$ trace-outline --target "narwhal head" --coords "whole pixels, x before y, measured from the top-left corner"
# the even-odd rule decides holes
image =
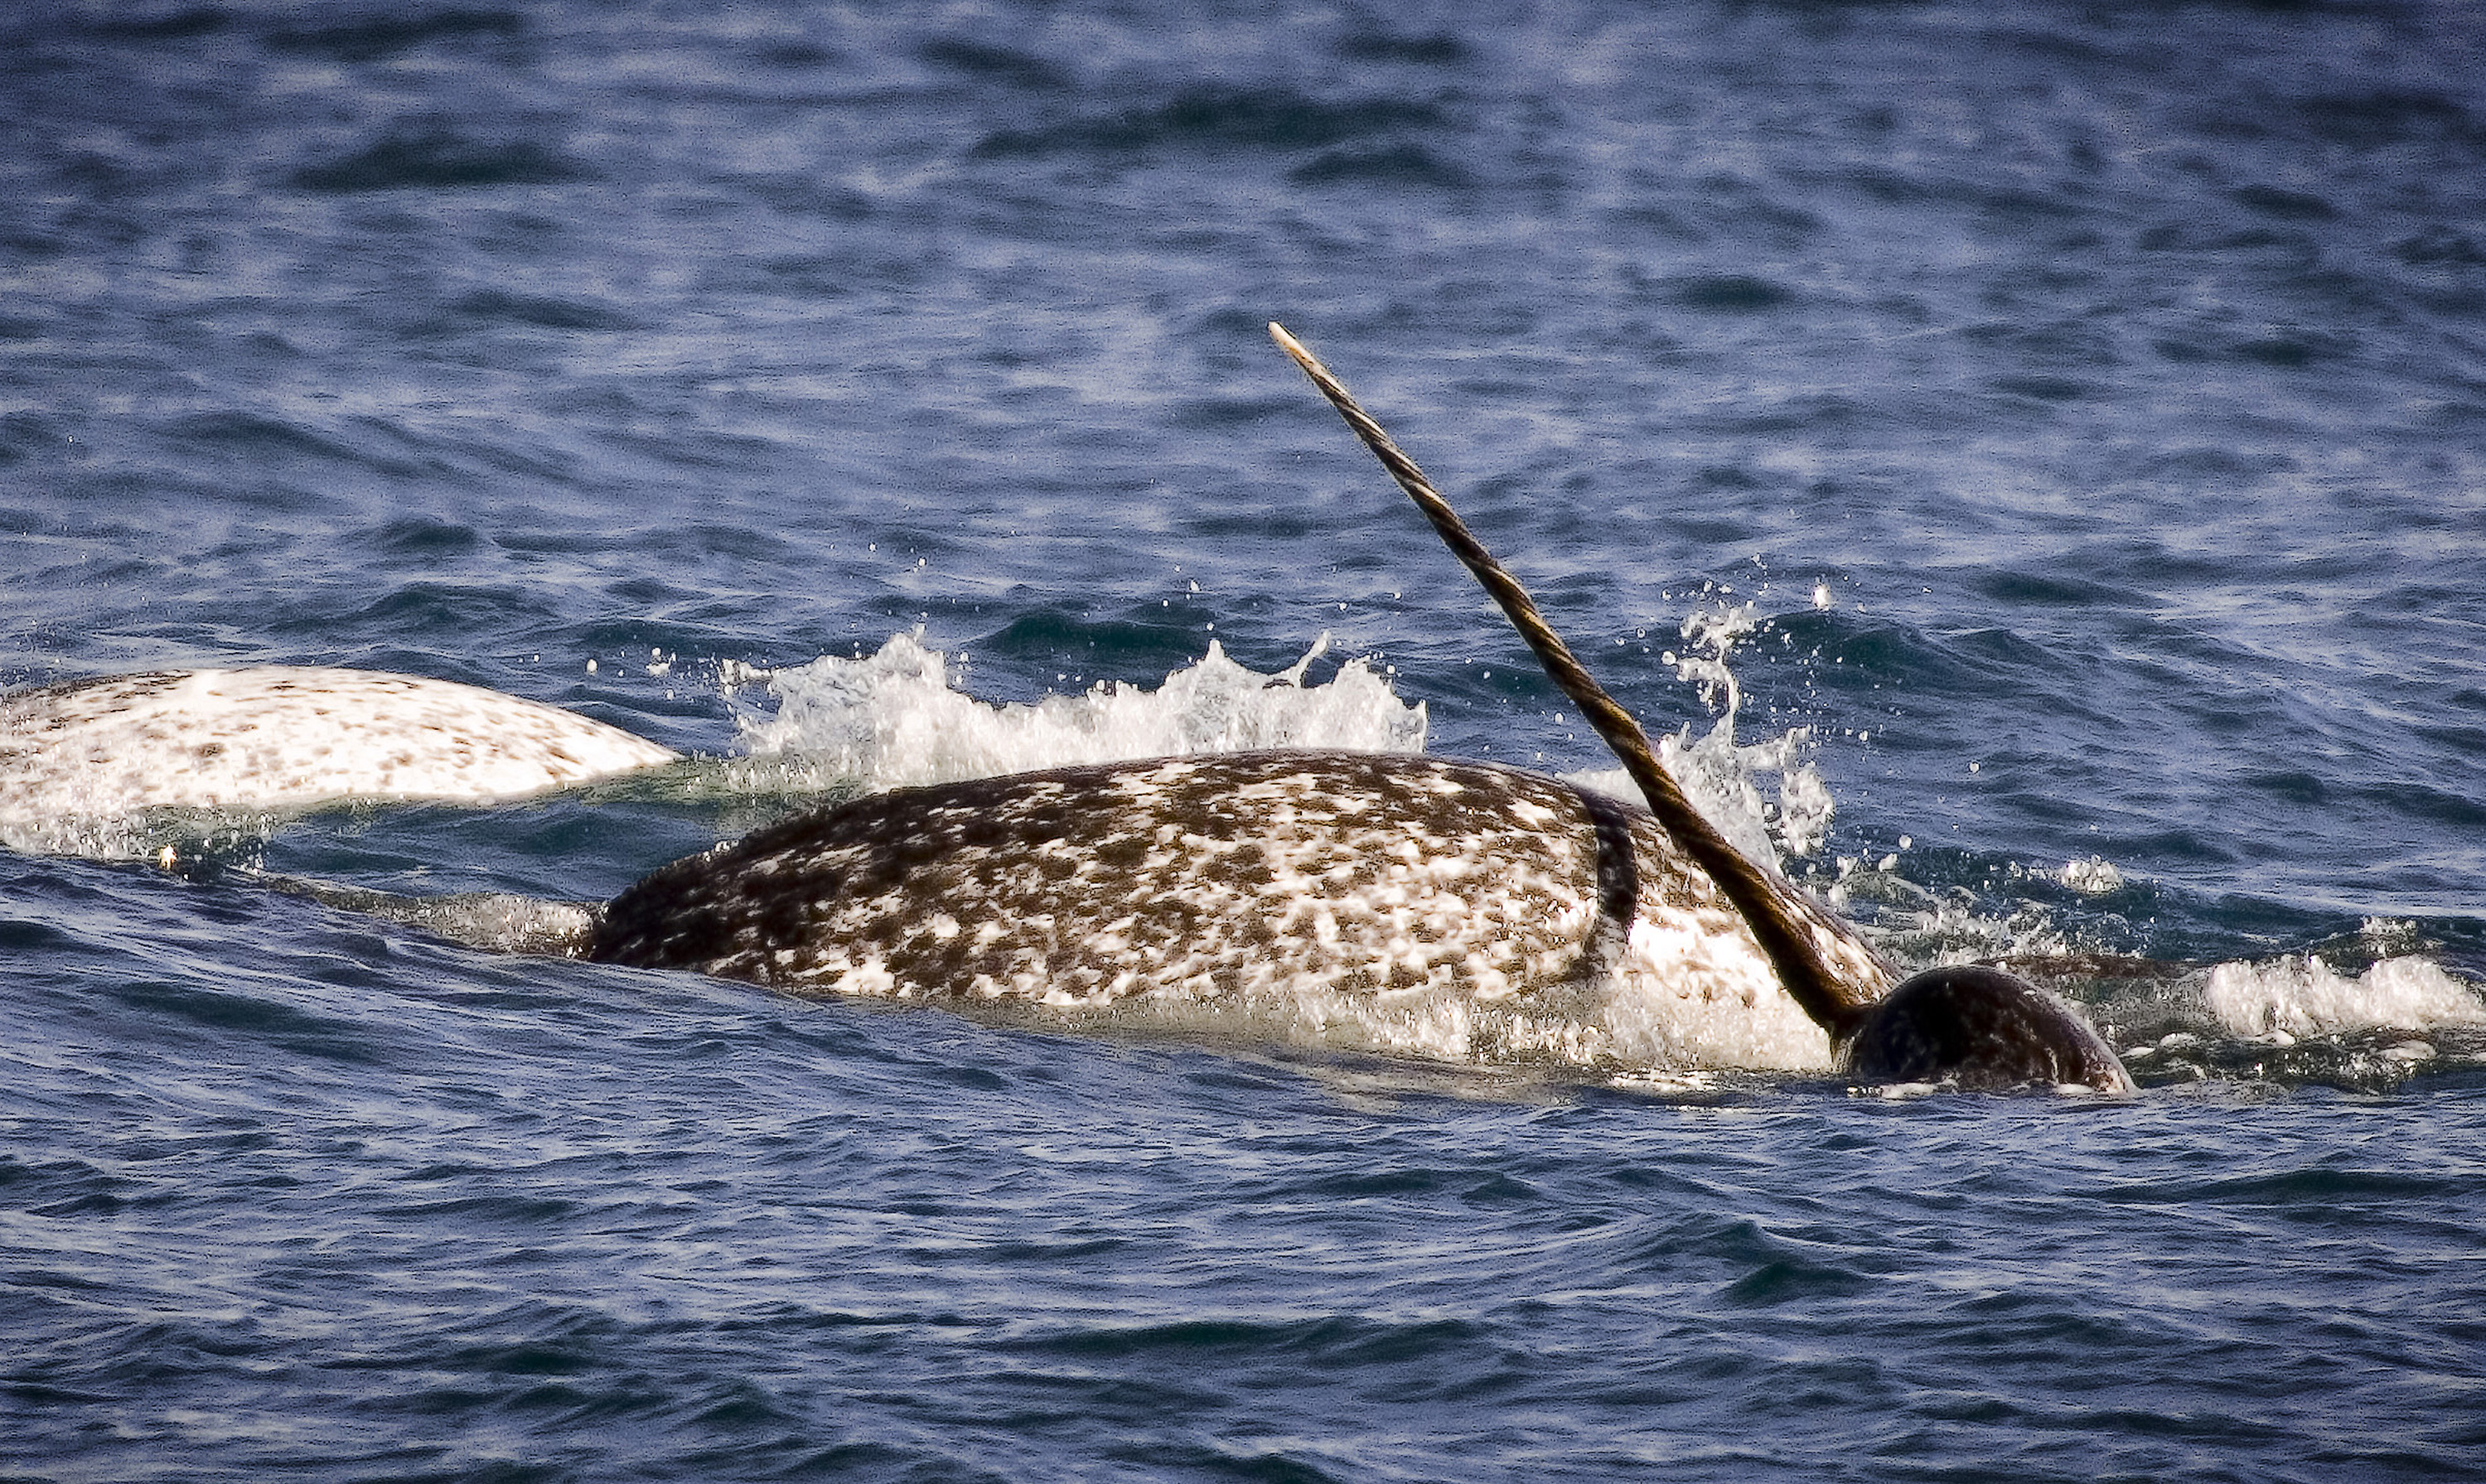
[[[1856,1012],[1858,1028],[1842,1047],[1845,1069],[1858,1078],[1878,1083],[1947,1083],[1968,1090],[2001,1090],[2033,1084],[2085,1086],[2109,1092],[2132,1091],[2133,1084],[2117,1057],[2090,1026],[2059,999],[2004,971],[1976,965],[1927,970],[1904,980],[1880,1001]]]

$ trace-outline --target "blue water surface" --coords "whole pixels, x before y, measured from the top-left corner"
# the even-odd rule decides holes
[[[1600,746],[1262,332],[1280,318],[1348,376],[1634,710],[1664,730],[1715,719],[1670,660],[1687,617],[1749,601],[1760,625],[1733,661],[1748,737],[1799,728],[1838,810],[1812,876],[1902,950],[2070,949],[2066,988],[2155,1056],[2133,1101],[1860,1096],[1834,1078],[1609,1086],[1291,1047],[1091,1035],[485,952],[264,890],[255,865],[401,892],[494,890],[587,901],[754,821],[755,805],[630,795],[332,816],[187,877],[112,861],[0,856],[0,1479],[2440,1479],[2486,1472],[2486,1040],[2462,1022],[2222,1040],[2154,968],[2316,955],[2348,976],[2389,957],[2485,975],[2486,24],[2464,3],[1110,5],[231,4],[19,7],[0,27],[0,682],[237,661],[349,664],[491,684],[714,756],[737,748],[730,665],[788,666],[919,631],[990,701],[1162,678],[1217,644],[1258,671],[1370,655],[1448,754],[1584,770]]]

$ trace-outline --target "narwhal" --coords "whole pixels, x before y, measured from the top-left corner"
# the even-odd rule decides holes
[[[0,696],[0,825],[70,817],[125,817],[150,809],[290,811],[340,799],[482,803],[515,798],[678,760],[671,750],[576,713],[477,686],[426,677],[331,667],[251,665],[90,677],[29,687]]]
[[[1506,613],[1555,680],[1616,754],[1646,801],[1644,809],[1523,769],[1437,758],[1280,751],[1088,765],[897,790],[799,815],[654,871],[602,908],[584,956],[615,964],[693,970],[801,993],[1105,1006],[1139,999],[1228,1004],[1453,1002],[1496,1008],[1497,1034],[1564,1055],[1556,1027],[1596,1026],[1610,1051],[1641,1022],[1640,1050],[1698,1036],[1704,1006],[1735,1019],[1789,1003],[1825,1035],[1837,1065],[1863,1081],[2001,1088],[2041,1084],[2123,1091],[2133,1085],[2113,1051],[2070,1006],[2012,975],[1980,966],[1939,968],[1904,979],[1850,927],[1728,842],[1688,801],[1629,714],[1592,680],[1516,580],[1477,540],[1421,470],[1306,348],[1273,322],[1271,331]]]

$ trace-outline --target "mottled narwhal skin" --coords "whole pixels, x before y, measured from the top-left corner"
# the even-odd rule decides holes
[[[1934,970],[1892,991],[1890,968],[1850,927],[1782,881],[1774,888],[1840,981],[1835,1026],[1815,1027],[1788,996],[1737,907],[1643,808],[1542,775],[1492,764],[1382,755],[1262,752],[1081,766],[898,790],[806,813],[655,871],[606,905],[586,956],[630,966],[698,971],[799,994],[1101,1007],[1143,999],[1267,1007],[1293,1003],[1379,1004],[1434,992],[1500,1012],[1505,1041],[1535,1008],[1588,1030],[1534,1050],[1569,1061],[1845,1068],[1872,1082],[1946,1081],[1968,1089],[2075,1083],[2117,1090],[2130,1086],[2113,1054],[2067,1005],[1999,970]]]
[[[328,667],[256,665],[90,677],[0,694],[0,825],[69,815],[119,816],[152,808],[284,810],[343,799],[485,801],[516,797],[677,760],[673,751],[569,711],[480,687],[420,676]]]
[[[1259,752],[1075,767],[891,791],[803,815],[658,870],[608,903],[588,957],[643,967],[697,970],[796,993],[1102,1006],[1136,997],[1268,1005],[1388,1001],[1437,992],[1522,1017],[1533,1004],[1589,1022],[1588,1042],[1554,1053],[1586,1061],[1648,1057],[1689,1064],[1762,1046],[1762,1064],[1828,1065],[1828,1047],[1782,990],[1735,907],[1641,808],[1544,776],[1491,764],[1385,755]],[[1823,952],[1851,974],[1863,1003],[1888,986],[1887,970],[1850,929],[1789,890]]]

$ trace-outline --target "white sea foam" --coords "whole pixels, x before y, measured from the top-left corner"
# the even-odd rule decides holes
[[[2486,1024],[2486,1005],[2473,986],[2455,978],[2430,960],[2412,956],[2384,959],[2353,978],[2315,959],[2291,957],[2265,963],[2228,963],[2212,970],[2202,993],[2204,1003],[2224,1028],[2239,1035],[2321,1034],[2378,1028],[2419,1030]]]
[[[774,672],[740,671],[728,679],[763,681],[780,703],[774,715],[741,722],[743,745],[755,756],[796,754],[816,759],[823,771],[885,788],[1083,763],[1286,747],[1421,754],[1427,730],[1424,706],[1404,704],[1364,659],[1350,659],[1325,683],[1305,685],[1306,669],[1329,646],[1325,634],[1293,668],[1267,674],[1232,661],[1213,640],[1200,662],[1171,673],[1154,689],[1105,680],[1077,695],[1049,696],[1034,703],[989,704],[958,689],[956,663],[902,633],[871,655],[851,659],[832,657]]]
[[[2065,887],[2084,895],[2100,896],[2111,894],[2124,887],[2124,878],[2118,869],[2101,857],[2093,855],[2085,860],[2066,862],[2058,878]]]
[[[1032,703],[989,704],[965,691],[960,661],[899,633],[868,657],[831,657],[773,672],[735,668],[725,675],[730,688],[761,683],[779,703],[774,713],[740,720],[741,743],[752,756],[805,758],[818,773],[878,789],[1084,763],[1287,746],[1416,755],[1425,749],[1424,704],[1406,704],[1365,659],[1350,659],[1324,684],[1304,684],[1306,668],[1329,646],[1326,633],[1287,671],[1264,673],[1236,663],[1214,641],[1201,661],[1171,673],[1155,689],[1112,680]],[[1695,613],[1684,624],[1687,654],[1672,661],[1722,714],[1698,736],[1691,728],[1656,739],[1661,760],[1706,817],[1754,859],[1781,864],[1819,853],[1836,811],[1830,790],[1809,759],[1810,729],[1800,727],[1757,743],[1740,743],[1735,733],[1741,693],[1726,663],[1736,642],[1754,627],[1749,607]],[[1571,781],[1636,803],[1640,793],[1617,766],[1571,775]]]

